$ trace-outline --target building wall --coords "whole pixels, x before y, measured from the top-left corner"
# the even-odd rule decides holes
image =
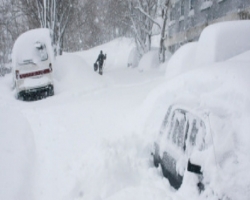
[[[169,49],[172,52],[176,51],[179,47],[185,43],[198,40],[200,34],[204,28],[210,24],[222,21],[226,21],[244,19],[250,19],[250,0],[212,0],[208,1],[204,0],[193,0],[193,8],[194,9],[190,10],[190,2],[191,0],[172,0],[172,6],[169,10],[168,31],[168,36],[166,41],[166,45]],[[181,5],[182,1],[184,6],[184,16],[181,16]]]

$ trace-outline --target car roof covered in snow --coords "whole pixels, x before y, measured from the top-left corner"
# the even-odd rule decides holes
[[[53,59],[53,51],[50,38],[50,34],[49,29],[43,28],[38,28],[40,29],[36,29],[30,30],[20,35],[15,42],[12,53],[12,60],[13,66],[14,68],[18,67],[17,64],[18,63],[22,62],[24,60],[28,60],[33,59],[34,55],[34,49],[35,49],[38,42],[46,45],[46,49],[49,57],[52,61]]]

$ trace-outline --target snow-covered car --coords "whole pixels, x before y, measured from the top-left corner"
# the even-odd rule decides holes
[[[248,90],[250,86],[249,78],[250,74],[249,61],[250,63],[250,50],[241,55],[224,62],[213,64],[212,66],[198,70],[191,71],[175,78],[170,81],[160,90],[165,90],[157,99],[149,118],[152,122],[152,126],[158,125],[158,127],[153,127],[151,131],[154,136],[152,152],[153,157],[152,161],[156,167],[160,167],[163,174],[174,188],[183,190],[183,188],[196,188],[197,192],[204,196],[208,194],[220,198],[228,197],[228,199],[248,199],[250,194],[247,189],[250,185],[250,176],[247,169],[250,167],[250,139],[249,135],[250,125],[247,121],[250,120],[250,94]]]
[[[249,42],[236,53],[236,49],[230,58],[229,54],[233,51],[229,48],[222,50],[230,52],[220,52],[220,54],[229,55],[224,59],[211,62],[200,63],[200,67],[188,70],[168,80],[153,93],[154,97],[149,98],[151,110],[145,131],[150,132],[154,139],[152,147],[153,162],[156,167],[161,167],[162,174],[167,178],[172,186],[182,192],[189,191],[186,194],[197,191],[197,199],[249,199],[250,176],[248,172],[250,165],[250,135],[249,137],[250,125],[248,121],[250,118],[250,93],[249,91],[250,83],[249,79],[250,75],[250,51]],[[222,27],[226,25],[227,29],[237,27],[237,22],[222,25]],[[213,36],[218,28],[218,25],[209,28]],[[250,33],[249,22],[243,22],[248,24],[246,31]],[[206,29],[206,35],[209,36],[209,32]],[[219,36],[214,38],[219,41]],[[235,42],[235,40],[226,42]],[[154,104],[151,103],[154,98]]]
[[[158,139],[154,144],[155,149],[153,155],[154,160],[154,164],[157,168],[161,164],[162,171],[165,177],[167,177],[172,186],[177,189],[181,186],[183,179],[184,171],[186,167],[188,171],[196,173],[199,179],[198,186],[201,191],[203,188],[201,166],[197,163],[200,163],[194,159],[191,160],[191,156],[194,151],[202,151],[205,147],[205,136],[208,131],[208,127],[206,123],[206,113],[203,114],[203,118],[198,115],[191,112],[181,106],[171,105],[168,110],[164,118]]]
[[[54,87],[52,73],[52,68],[54,60],[53,50],[51,44],[49,30],[41,28],[42,29],[35,29],[24,33],[18,37],[13,47],[12,56],[13,78],[13,86],[15,89],[15,94],[17,99],[29,100],[36,99],[40,99],[45,97],[54,95]]]

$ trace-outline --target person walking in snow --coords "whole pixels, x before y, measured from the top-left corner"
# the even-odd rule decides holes
[[[99,62],[99,74],[101,74],[102,76],[103,66],[104,60],[106,60],[106,53],[105,56],[101,50],[100,53],[97,59],[96,63]]]

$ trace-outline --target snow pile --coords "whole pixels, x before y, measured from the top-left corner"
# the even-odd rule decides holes
[[[0,199],[13,200],[19,199],[22,200],[30,200],[34,199],[33,194],[34,171],[33,171],[35,164],[35,154],[36,152],[33,134],[26,119],[24,117],[18,110],[14,110],[7,107],[0,106],[0,120],[1,124],[0,145],[0,186],[1,190],[0,195]]]
[[[204,67],[214,63],[224,61],[240,54],[250,49],[250,45],[248,36],[250,33],[250,20],[245,20],[243,21],[235,21],[219,23],[211,25],[205,28],[201,34],[198,42],[187,43],[177,50],[174,55],[170,58],[169,62],[165,64],[166,66],[166,78],[169,79],[173,77],[197,68]]]
[[[198,43],[196,42],[191,42],[193,43],[188,43],[179,48],[167,63],[166,72],[166,78],[170,78],[193,69],[195,68],[194,66],[194,62],[196,50]]]
[[[203,30],[199,39],[196,56],[195,63],[196,65],[200,65],[209,64],[216,62],[223,61],[237,55],[242,53],[245,51],[250,50],[249,33],[250,35],[250,20],[242,20],[238,21],[233,21],[214,24],[209,26]]]
[[[144,71],[152,69],[156,69],[159,65],[160,64],[159,62],[159,58],[158,54],[159,50],[158,49],[154,49],[148,52],[149,53],[144,54],[139,63],[138,67],[140,71]]]
[[[77,90],[88,91],[103,87],[105,85],[104,84],[99,74],[95,73],[93,68],[87,64],[83,58],[77,55],[73,54],[66,54],[66,53],[62,56],[58,56],[55,63],[54,72],[55,84],[56,93],[60,93],[64,91],[73,91]]]
[[[149,146],[145,146],[145,141],[137,135],[133,134],[125,137],[121,137],[120,139],[113,142],[106,140],[91,150],[91,154],[89,153],[85,155],[82,172],[82,180],[84,180],[81,184],[82,191],[84,195],[85,199],[105,199],[109,200],[118,199],[135,199],[136,197],[149,200],[154,198],[158,199],[162,199],[166,198],[168,189],[170,189],[170,186],[167,180],[162,181],[159,171],[152,167],[152,165],[149,161],[148,157],[150,154],[150,150]]]
[[[167,83],[159,87],[148,97],[143,106],[147,112],[142,115],[145,128],[143,132],[144,136],[149,135],[147,140],[152,142],[152,138],[156,138],[159,133],[160,125],[169,106],[173,103],[180,102],[187,107],[202,110],[209,113],[209,117],[211,132],[207,137],[208,144],[206,151],[199,155],[195,155],[205,164],[204,169],[204,176],[205,190],[200,196],[197,191],[192,193],[195,187],[195,177],[192,177],[189,172],[185,172],[183,184],[176,195],[184,198],[188,196],[192,199],[204,199],[223,198],[227,196],[231,199],[249,199],[250,195],[249,189],[250,185],[250,178],[248,171],[250,164],[250,147],[249,143],[250,139],[248,132],[250,125],[245,121],[250,119],[250,95],[248,89],[250,86],[249,80],[250,72],[249,64],[250,60],[250,51],[222,63],[217,63],[206,68],[197,69],[178,76],[174,79],[167,80]],[[154,126],[158,125],[158,130]]]
[[[118,68],[123,68],[127,67],[127,63],[129,54],[131,51],[135,46],[134,42],[132,39],[128,38],[119,38],[112,41],[102,45],[96,47],[86,51],[78,52],[77,54],[84,58],[84,59],[91,67],[95,63],[101,50],[102,50],[104,54],[107,54],[107,58],[104,64],[104,71],[105,69]]]
[[[128,58],[128,67],[137,67],[139,63],[140,59],[140,55],[136,47],[134,47],[131,51]]]

